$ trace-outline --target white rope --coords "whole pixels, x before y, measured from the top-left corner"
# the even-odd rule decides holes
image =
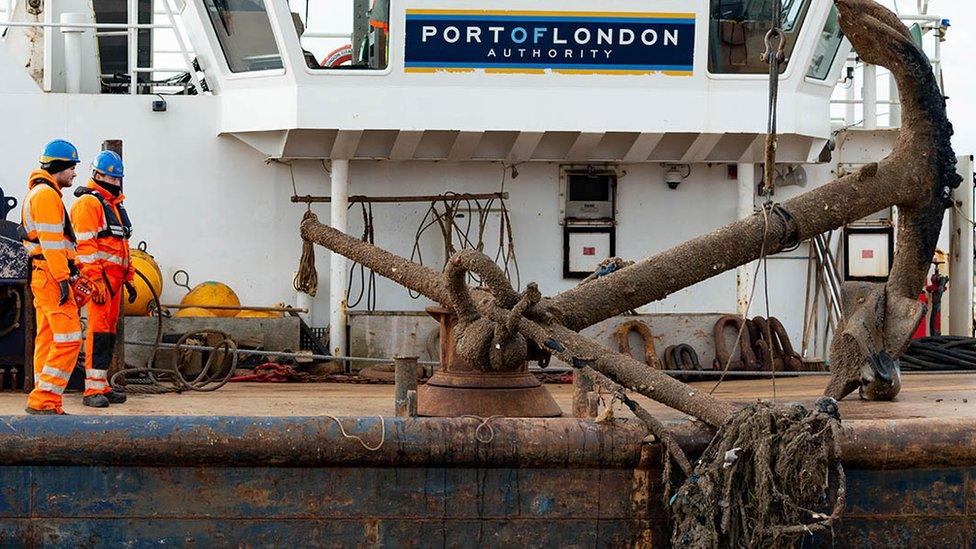
[[[379,443],[375,446],[372,447],[365,442],[362,438],[356,435],[351,435],[346,432],[341,422],[337,417],[329,415],[324,416],[332,419],[338,426],[341,434],[344,438],[356,440],[367,450],[373,452],[378,451],[384,445],[386,433],[385,428],[385,420],[383,416],[378,416],[381,422],[381,437]]]

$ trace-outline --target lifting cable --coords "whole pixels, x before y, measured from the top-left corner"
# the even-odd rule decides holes
[[[767,242],[769,227],[769,213],[780,213],[772,200],[776,158],[777,138],[777,111],[780,64],[785,61],[785,37],[781,27],[782,17],[781,13],[782,5],[780,0],[773,0],[772,5],[771,26],[764,39],[766,49],[760,58],[769,65],[767,132],[764,149],[764,168],[762,192],[764,200],[761,210],[763,218],[763,233],[759,259],[754,270],[750,295],[743,313],[743,320],[728,359],[718,380],[708,394],[713,394],[724,380],[732,362],[748,320],[748,314],[754,298],[758,274],[761,266],[764,277],[764,290],[766,318],[770,316],[769,306]],[[772,367],[773,400],[776,401],[775,365]],[[772,345],[769,349],[769,363],[773,365],[772,354]],[[770,334],[766,333],[767,341],[771,340]]]

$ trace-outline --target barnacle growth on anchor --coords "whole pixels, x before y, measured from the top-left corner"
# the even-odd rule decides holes
[[[665,297],[678,290],[892,206],[898,206],[901,219],[891,277],[886,284],[845,287],[845,315],[832,344],[832,377],[824,393],[839,400],[860,386],[865,398],[890,398],[897,393],[897,361],[923,311],[915,298],[926,274],[951,190],[960,182],[949,140],[952,130],[928,60],[894,14],[870,0],[836,0],[842,28],[864,61],[888,68],[896,78],[903,108],[903,126],[894,150],[887,158],[754,215],[551,297],[543,297],[534,284],[520,295],[491,260],[475,250],[462,250],[450,258],[443,274],[322,225],[312,214],[302,222],[301,235],[457,312],[457,353],[482,372],[512,371],[527,359],[553,354],[620,394],[629,389],[696,418],[719,430],[709,449],[693,471],[660,423],[630,399],[624,401],[665,444],[676,462],[688,476],[670,506],[675,524],[675,545],[720,547],[761,545],[788,546],[807,531],[828,528],[844,509],[843,474],[835,435],[839,421],[833,400],[823,399],[811,410],[798,406],[786,408],[761,404],[743,410],[695,389],[621,353],[615,352],[578,333],[583,328]],[[468,271],[478,274],[485,288],[472,290],[465,282]],[[836,493],[834,503],[825,509],[824,496],[832,488]]]

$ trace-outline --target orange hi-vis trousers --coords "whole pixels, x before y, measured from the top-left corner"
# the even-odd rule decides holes
[[[87,325],[84,343],[85,353],[85,369],[86,375],[84,396],[91,396],[110,392],[107,376],[109,366],[112,358],[116,335],[117,322],[120,311],[121,297],[123,293],[122,281],[109,280],[107,284],[108,294],[103,304],[98,304],[90,300],[87,306]]]
[[[73,298],[69,298],[65,304],[59,305],[60,290],[58,282],[45,269],[35,262],[32,270],[31,287],[36,315],[36,331],[34,357],[34,387],[28,398],[28,407],[39,410],[57,410],[60,414],[62,407],[62,396],[71,374],[76,364],[82,342],[79,312]]]

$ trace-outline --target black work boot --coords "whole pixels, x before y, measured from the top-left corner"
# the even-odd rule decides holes
[[[86,406],[98,408],[104,408],[108,407],[110,402],[106,396],[101,394],[88,396],[83,397],[83,404]]]
[[[127,399],[126,393],[118,390],[112,390],[104,394],[110,404],[118,404],[125,403]]]
[[[56,409],[35,409],[28,406],[25,410],[27,414],[34,415],[70,415],[63,411],[64,410],[59,411]]]

